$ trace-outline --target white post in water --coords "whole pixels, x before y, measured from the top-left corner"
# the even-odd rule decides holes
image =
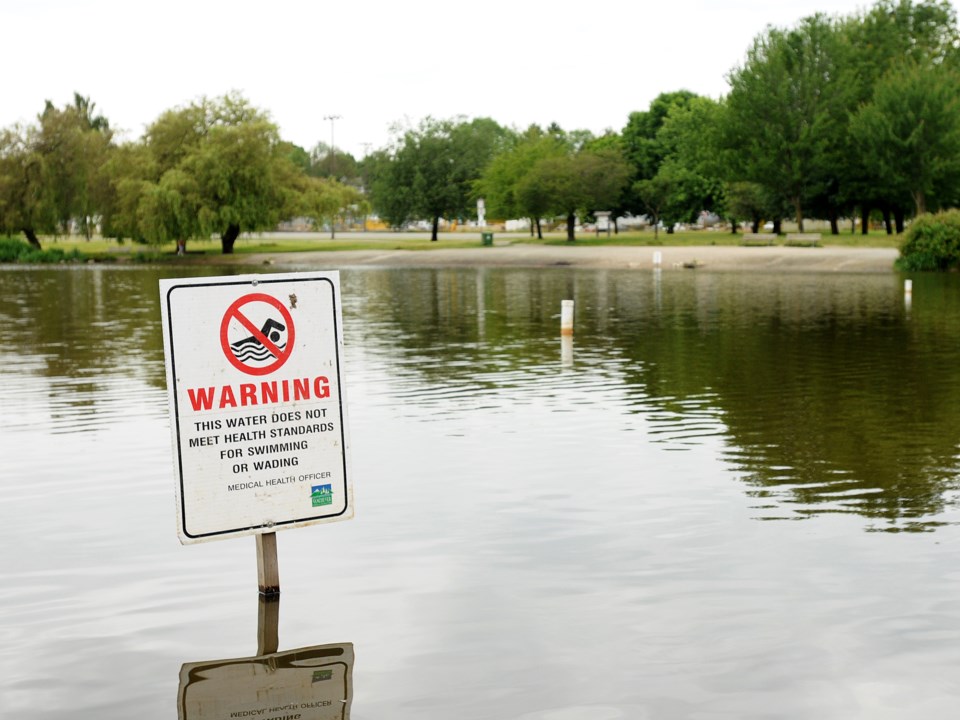
[[[662,261],[662,251],[655,251],[653,254],[653,264],[655,268],[661,267]]]
[[[573,335],[574,311],[574,300],[562,300],[561,305],[561,335]]]
[[[904,293],[907,297],[912,295],[912,280],[907,278],[904,282]]]
[[[571,367],[573,364],[573,339],[572,335],[561,335],[561,367]]]

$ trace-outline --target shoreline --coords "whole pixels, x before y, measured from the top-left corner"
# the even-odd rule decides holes
[[[654,252],[661,253],[663,271],[695,269],[702,272],[762,272],[895,273],[894,262],[900,253],[894,248],[805,247],[771,246],[752,247],[740,246],[618,246],[570,247],[512,243],[478,248],[441,248],[426,250],[357,250],[219,255],[186,260],[191,264],[232,265],[268,265],[280,268],[406,267],[411,268],[456,267],[513,267],[534,268],[567,267],[591,269],[654,269]]]

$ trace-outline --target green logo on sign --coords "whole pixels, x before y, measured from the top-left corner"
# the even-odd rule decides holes
[[[326,681],[332,679],[333,674],[332,670],[326,669],[328,670],[318,670],[314,671],[313,675],[312,682]]]
[[[311,498],[313,507],[328,505],[332,505],[332,488],[330,484],[325,484],[327,485],[312,486]]]

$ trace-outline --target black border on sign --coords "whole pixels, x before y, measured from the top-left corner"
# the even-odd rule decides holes
[[[180,514],[184,535],[192,539],[220,537],[256,530],[271,532],[275,529],[299,523],[336,518],[346,513],[350,508],[350,497],[348,492],[346,432],[344,421],[343,392],[340,351],[340,329],[337,321],[339,309],[334,284],[328,277],[314,278],[284,278],[219,282],[187,283],[172,286],[167,290],[166,297],[171,377],[174,387],[167,390],[172,392],[174,407],[174,429],[176,434],[178,478],[180,489]],[[174,335],[174,322],[171,304],[171,296],[174,290],[190,288],[240,286],[249,286],[254,282],[259,285],[301,283],[308,282],[324,282],[329,285],[332,297],[335,349],[336,370],[338,381],[338,408],[341,431],[341,441],[343,469],[343,484],[342,491],[345,501],[344,509],[337,513],[316,515],[272,523],[268,530],[267,525],[258,525],[194,534],[188,531],[185,505],[184,478],[180,431],[180,412],[176,382],[176,365]]]

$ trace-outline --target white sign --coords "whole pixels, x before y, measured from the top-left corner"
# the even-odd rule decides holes
[[[179,539],[185,544],[347,519],[353,516],[347,417],[341,382],[342,344],[339,275],[329,272],[160,280],[161,305],[175,467]]]

